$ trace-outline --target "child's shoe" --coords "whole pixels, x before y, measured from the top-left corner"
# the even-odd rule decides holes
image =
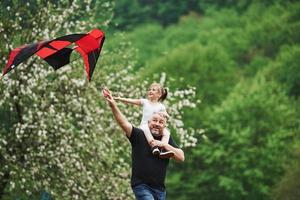
[[[161,153],[160,151],[159,157],[162,158],[170,158],[174,156],[174,152],[172,151],[162,151]]]
[[[158,147],[156,146],[152,148],[152,154],[156,156],[160,155],[161,152],[160,151]]]

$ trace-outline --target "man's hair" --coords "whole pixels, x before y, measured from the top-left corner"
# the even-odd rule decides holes
[[[167,122],[170,117],[166,111],[158,111],[160,112],[156,112],[152,114],[157,114],[164,118],[165,118],[166,122]]]

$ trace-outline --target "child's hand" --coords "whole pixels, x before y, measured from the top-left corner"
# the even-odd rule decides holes
[[[158,140],[155,140],[150,143],[154,146],[156,146],[160,147],[165,148],[166,145],[167,144]]]
[[[149,141],[149,145],[152,147],[156,146],[155,145],[154,141],[156,140],[153,139]]]

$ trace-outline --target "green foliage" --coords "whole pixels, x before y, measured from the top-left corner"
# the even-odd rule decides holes
[[[171,194],[173,198],[181,199],[195,199],[200,196],[204,199],[270,199],[270,191],[283,173],[282,164],[290,162],[286,155],[287,151],[286,146],[293,143],[299,130],[295,111],[290,101],[282,89],[274,82],[266,82],[263,77],[259,76],[251,81],[246,81],[239,83],[226,99],[210,114],[209,118],[206,122],[207,133],[208,139],[202,141],[198,147],[190,152],[190,159],[186,164],[190,166],[182,172],[178,172],[180,176],[179,182],[186,183],[174,187],[174,193]],[[193,194],[191,198],[189,198],[189,194]]]
[[[150,74],[155,74],[159,72],[163,72],[167,74],[167,79],[170,80],[171,85],[171,89],[178,89],[186,85],[197,85],[196,96],[198,100],[202,99],[202,103],[197,108],[185,112],[185,122],[189,126],[201,128],[201,122],[195,121],[195,117],[202,120],[209,111],[204,109],[209,105],[217,104],[221,102],[222,98],[224,98],[236,82],[237,77],[234,73],[234,64],[230,59],[225,49],[218,45],[202,46],[196,43],[188,43],[175,49],[165,56],[155,62],[149,67],[142,71],[143,77]]]
[[[118,137],[120,133],[111,122],[111,116],[102,101],[96,101],[99,88],[106,85],[122,96],[136,97],[144,95],[146,80],[162,80],[161,74],[165,75],[163,82],[170,88],[170,95],[166,103],[174,117],[172,131],[184,146],[194,146],[197,137],[199,144],[195,148],[185,149],[186,163],[178,165],[172,162],[167,181],[167,191],[169,199],[206,200],[232,199],[261,200],[268,200],[273,197],[278,200],[297,199],[299,168],[298,156],[297,152],[289,158],[290,146],[298,144],[300,103],[299,94],[299,53],[299,14],[300,4],[293,0],[286,1],[280,0],[263,1],[251,0],[210,1],[206,0],[192,1],[132,1],[124,0],[114,2],[91,1],[90,8],[98,10],[94,12],[82,9],[75,12],[69,8],[73,1],[29,1],[29,5],[4,1],[0,3],[0,19],[8,19],[0,21],[0,52],[6,55],[8,48],[38,39],[47,38],[70,31],[90,29],[95,23],[84,23],[92,19],[99,25],[112,25],[106,29],[112,32],[118,28],[132,32],[107,34],[99,70],[95,71],[93,82],[88,86],[80,80],[84,78],[81,72],[61,72],[67,75],[62,80],[48,71],[39,71],[40,67],[28,62],[26,67],[19,68],[9,77],[14,81],[0,84],[1,101],[0,112],[0,171],[2,184],[7,180],[6,198],[38,198],[41,190],[45,189],[55,194],[62,193],[67,198],[71,198],[78,194],[78,189],[84,186],[84,191],[79,192],[79,197],[93,199],[132,199],[133,197],[128,185],[129,171],[129,149],[122,138]],[[183,108],[187,101],[195,93],[188,91],[177,91],[187,87],[196,88],[197,106],[191,110]],[[122,105],[121,108],[134,124],[139,122],[139,110]],[[59,156],[61,144],[57,140],[63,140],[72,151]],[[205,128],[205,132],[185,132],[183,124],[193,128]],[[46,145],[58,158],[58,162],[51,153],[45,152],[39,157],[40,148]],[[74,1],[83,8],[88,5],[86,1]],[[63,10],[67,15],[63,22],[58,16]],[[27,127],[20,123],[20,118],[25,116]],[[41,128],[40,118],[44,119],[47,128]],[[56,108],[54,113],[47,110],[53,103]],[[89,118],[96,127],[91,127],[85,123]],[[77,159],[86,170],[76,167]],[[69,23],[76,19],[84,19],[79,23]],[[45,141],[44,129],[50,133]],[[19,79],[25,74],[31,74],[26,79]],[[66,104],[66,99],[74,99],[70,104]],[[94,184],[90,184],[87,177],[92,178]],[[33,76],[46,73],[47,77]],[[21,105],[21,112],[18,112],[17,104]],[[58,170],[62,164],[68,167]],[[14,18],[15,14],[23,18]],[[30,90],[25,90],[26,86],[30,86]],[[73,66],[81,65],[78,61]],[[62,126],[57,118],[62,119]],[[72,114],[65,116],[66,111]],[[89,135],[88,140],[83,136]],[[0,63],[5,64],[3,58]],[[34,153],[27,152],[27,148]],[[78,158],[70,161],[69,158]]]
[[[127,39],[133,42],[133,46],[139,49],[137,66],[150,65],[159,57],[169,54],[169,52],[183,44],[194,42],[199,43],[204,46],[213,44],[217,44],[225,48],[230,57],[241,67],[246,67],[257,56],[261,57],[274,58],[279,51],[282,45],[293,44],[299,42],[299,38],[296,33],[299,28],[298,17],[299,4],[276,5],[268,7],[259,3],[251,5],[242,15],[231,9],[224,9],[217,11],[213,11],[209,13],[204,17],[196,14],[191,14],[187,17],[182,17],[178,24],[164,28],[159,25],[142,25],[126,35]]]
[[[299,72],[300,68],[299,62],[300,64],[300,47],[297,45],[293,46],[285,46],[281,49],[280,53],[276,59],[276,60],[266,71],[267,76],[271,79],[271,78],[277,81],[285,87],[290,96],[292,96],[298,98],[300,94],[300,76]]]
[[[137,98],[142,97],[146,91],[146,82],[135,82],[132,67],[135,63],[134,50],[121,34],[116,34],[122,41],[117,43],[107,42],[107,46],[114,46],[103,50],[100,61],[101,65],[96,68],[92,82],[87,83],[81,59],[74,60],[69,66],[65,66],[54,73],[52,69],[42,61],[32,57],[2,78],[0,85],[0,119],[0,199],[38,199],[42,190],[49,192],[54,199],[133,199],[129,181],[130,175],[130,146],[126,138],[112,119],[111,112],[105,101],[100,97],[102,86],[107,86],[119,95]],[[85,20],[78,19],[78,14],[85,12],[93,13],[91,9],[95,2],[73,1],[62,1],[54,3],[36,2],[41,11],[27,11],[22,14],[34,21],[34,15],[41,16],[40,20],[28,27],[19,21],[12,21],[8,19],[0,23],[0,31],[4,41],[0,51],[4,52],[21,42],[30,41],[37,38],[54,38],[63,33],[76,32],[88,29],[92,23],[87,23],[94,19],[93,15],[86,15]],[[182,146],[194,146],[196,141],[193,129],[184,130],[181,114],[178,108],[195,106],[189,99],[193,98],[194,94],[193,89],[188,91],[182,90],[172,95],[173,106],[171,105],[173,123],[171,127],[178,130],[178,137]],[[132,124],[138,124],[140,118],[138,109],[122,105],[120,107],[127,118]],[[20,8],[14,5],[6,9],[12,9],[16,14]],[[100,3],[111,5],[106,0]],[[7,34],[11,31],[17,34]],[[184,97],[184,101],[177,100]],[[0,61],[5,63],[6,58]],[[108,21],[110,16],[106,16]]]
[[[163,30],[162,27],[156,24],[150,24],[152,25],[147,25],[137,28],[134,33],[119,33],[114,35],[109,42],[105,47],[109,49],[114,50],[116,45],[122,40],[126,39],[126,41],[130,42],[133,48],[129,50],[134,51],[136,63],[133,67],[136,69],[143,67],[143,63],[147,60],[149,60],[161,52],[160,45],[160,40],[157,39],[161,37],[161,35]]]
[[[120,147],[123,142],[124,138],[118,137],[113,141],[109,139],[113,134],[122,134],[112,126],[108,126],[111,122],[109,113],[104,111],[105,102],[100,101],[100,92],[96,89],[96,85],[82,80],[85,76],[79,73],[72,73],[72,69],[82,67],[82,63],[78,61],[73,63],[69,67],[65,67],[55,73],[49,66],[32,58],[2,78],[0,85],[1,90],[0,111],[1,122],[0,127],[0,199],[38,199],[41,191],[46,190],[56,199],[107,199],[111,198],[132,199],[132,195],[129,191],[128,178],[129,165],[124,161],[128,159],[128,146]],[[1,36],[4,42],[0,47],[0,51],[6,53],[8,49],[26,42],[33,42],[33,39],[56,37],[60,34],[70,32],[76,28],[76,32],[91,28],[87,22],[91,16],[87,13],[85,22],[77,20],[79,15],[86,12],[90,8],[89,2],[65,1],[56,2],[41,1],[25,4],[26,9],[22,9],[21,2],[14,1],[7,5],[1,3],[1,15],[5,10],[20,16],[19,20],[10,20],[11,16],[3,14],[1,19],[0,28]],[[0,61],[3,65],[6,58]],[[121,53],[121,47],[116,54]],[[123,154],[122,159],[118,156]],[[108,3],[106,0],[101,3]],[[104,181],[107,185],[103,185]]]
[[[295,143],[295,147],[291,148],[291,155],[290,159],[294,160],[290,165],[286,165],[285,173],[280,182],[277,183],[274,192],[274,199],[277,200],[295,200],[299,199],[299,194],[300,182],[298,178],[300,175],[300,152],[299,143]]]
[[[175,49],[184,44],[194,42],[203,46],[210,45],[210,44],[224,46],[229,49],[230,55],[234,48],[239,52],[241,48],[245,49],[247,47],[241,47],[239,46],[244,45],[243,36],[239,36],[242,31],[239,26],[243,25],[236,13],[228,10],[223,11],[204,18],[198,15],[193,13],[187,16],[181,18],[178,24],[164,28],[158,24],[147,24],[137,27],[133,32],[125,33],[126,38],[131,41],[133,46],[137,48],[139,51],[137,56],[138,66],[148,65],[155,61],[160,57],[167,55]],[[237,30],[233,28],[238,26]],[[113,39],[118,41],[117,37]],[[223,18],[225,14],[227,18]],[[233,36],[234,33],[234,37],[227,37],[229,36]]]
[[[111,23],[117,27],[115,28],[123,30],[126,29],[131,29],[136,26],[143,23],[148,22],[157,22],[165,26],[175,22],[179,19],[179,17],[187,13],[192,10],[199,11],[199,8],[196,0],[185,1],[177,0],[160,1],[144,0],[120,0],[115,2],[114,16]]]
[[[248,51],[248,57],[254,55],[258,53],[270,57],[274,57],[278,52],[280,48],[283,44],[291,44],[299,42],[299,37],[295,35],[295,31],[300,28],[298,21],[294,19],[295,14],[299,8],[294,8],[294,5],[282,6],[276,5],[271,7],[265,8],[259,4],[255,4],[250,7],[245,16],[246,22],[246,35],[249,40],[251,47]],[[261,11],[261,16],[256,14]]]
[[[197,98],[203,102],[193,110],[185,111],[184,120],[188,126],[201,127],[205,124],[206,134],[197,137],[201,144],[194,149],[186,150],[186,164],[182,165],[172,165],[171,175],[168,179],[169,195],[172,199],[207,199],[270,199],[272,188],[283,173],[282,162],[290,162],[286,158],[287,146],[295,140],[297,112],[293,111],[300,105],[287,98],[291,96],[298,97],[298,77],[299,39],[297,35],[299,14],[299,3],[292,3],[279,1],[275,4],[268,2],[239,1],[238,4],[223,1],[214,8],[220,9],[216,12],[208,3],[208,9],[205,16],[194,14],[180,18],[179,23],[164,28],[157,24],[146,24],[138,27],[130,33],[125,33],[125,37],[138,49],[136,68],[146,65],[145,69],[141,71],[142,79],[149,77],[157,78],[155,74],[164,71],[172,89],[179,88],[185,85],[197,86]],[[239,81],[238,87],[232,90]],[[261,74],[253,79],[257,73]],[[227,9],[222,8],[226,4]]]
[[[175,0],[162,1],[142,0],[120,0],[115,2],[114,15],[112,18],[112,26],[119,30],[131,30],[140,25],[151,22],[159,23],[163,26],[169,25],[177,22],[180,17],[189,13],[190,12],[195,12],[201,14],[205,13],[206,15],[212,11],[221,11],[225,8],[241,13],[245,12],[250,7],[254,4],[258,4],[264,7],[268,7],[275,4],[282,5],[286,5],[292,2],[297,2],[294,0],[266,0],[262,1],[252,0],[217,0],[213,1],[209,0],[191,0],[187,1]]]
[[[201,103],[194,110],[185,110],[184,121],[187,126],[206,128],[206,133],[196,135],[200,144],[194,149],[186,149],[186,163],[182,165],[171,165],[171,176],[168,177],[169,195],[172,199],[249,199],[270,199],[272,187],[280,180],[284,170],[281,164],[291,162],[286,158],[287,147],[294,142],[297,130],[296,119],[300,117],[295,110],[299,110],[298,91],[299,36],[299,3],[291,1],[249,1],[198,1],[198,8],[204,11],[205,15],[194,13],[181,17],[177,24],[165,27],[158,24],[144,24],[123,35],[137,48],[135,69],[146,66],[140,73],[141,77],[138,81],[151,77],[157,80],[157,73],[164,72],[172,90],[188,85],[197,87],[196,96]]]
[[[154,74],[160,71],[164,72],[167,74],[171,74],[170,78],[175,79],[172,86],[175,88],[179,88],[183,85],[187,85],[191,83],[200,87],[198,90],[199,98],[206,102],[210,102],[210,104],[214,104],[220,102],[221,98],[225,96],[234,83],[235,77],[233,72],[234,64],[230,59],[224,48],[218,45],[212,45],[204,47],[196,43],[188,43],[181,46],[162,58],[153,63],[152,67],[147,68],[143,73],[148,74]],[[221,93],[217,89],[223,86]]]

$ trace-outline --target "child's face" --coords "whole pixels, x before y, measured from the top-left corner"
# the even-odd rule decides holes
[[[153,85],[155,86],[150,86],[147,93],[148,99],[157,100],[161,97],[161,91],[159,86]]]

